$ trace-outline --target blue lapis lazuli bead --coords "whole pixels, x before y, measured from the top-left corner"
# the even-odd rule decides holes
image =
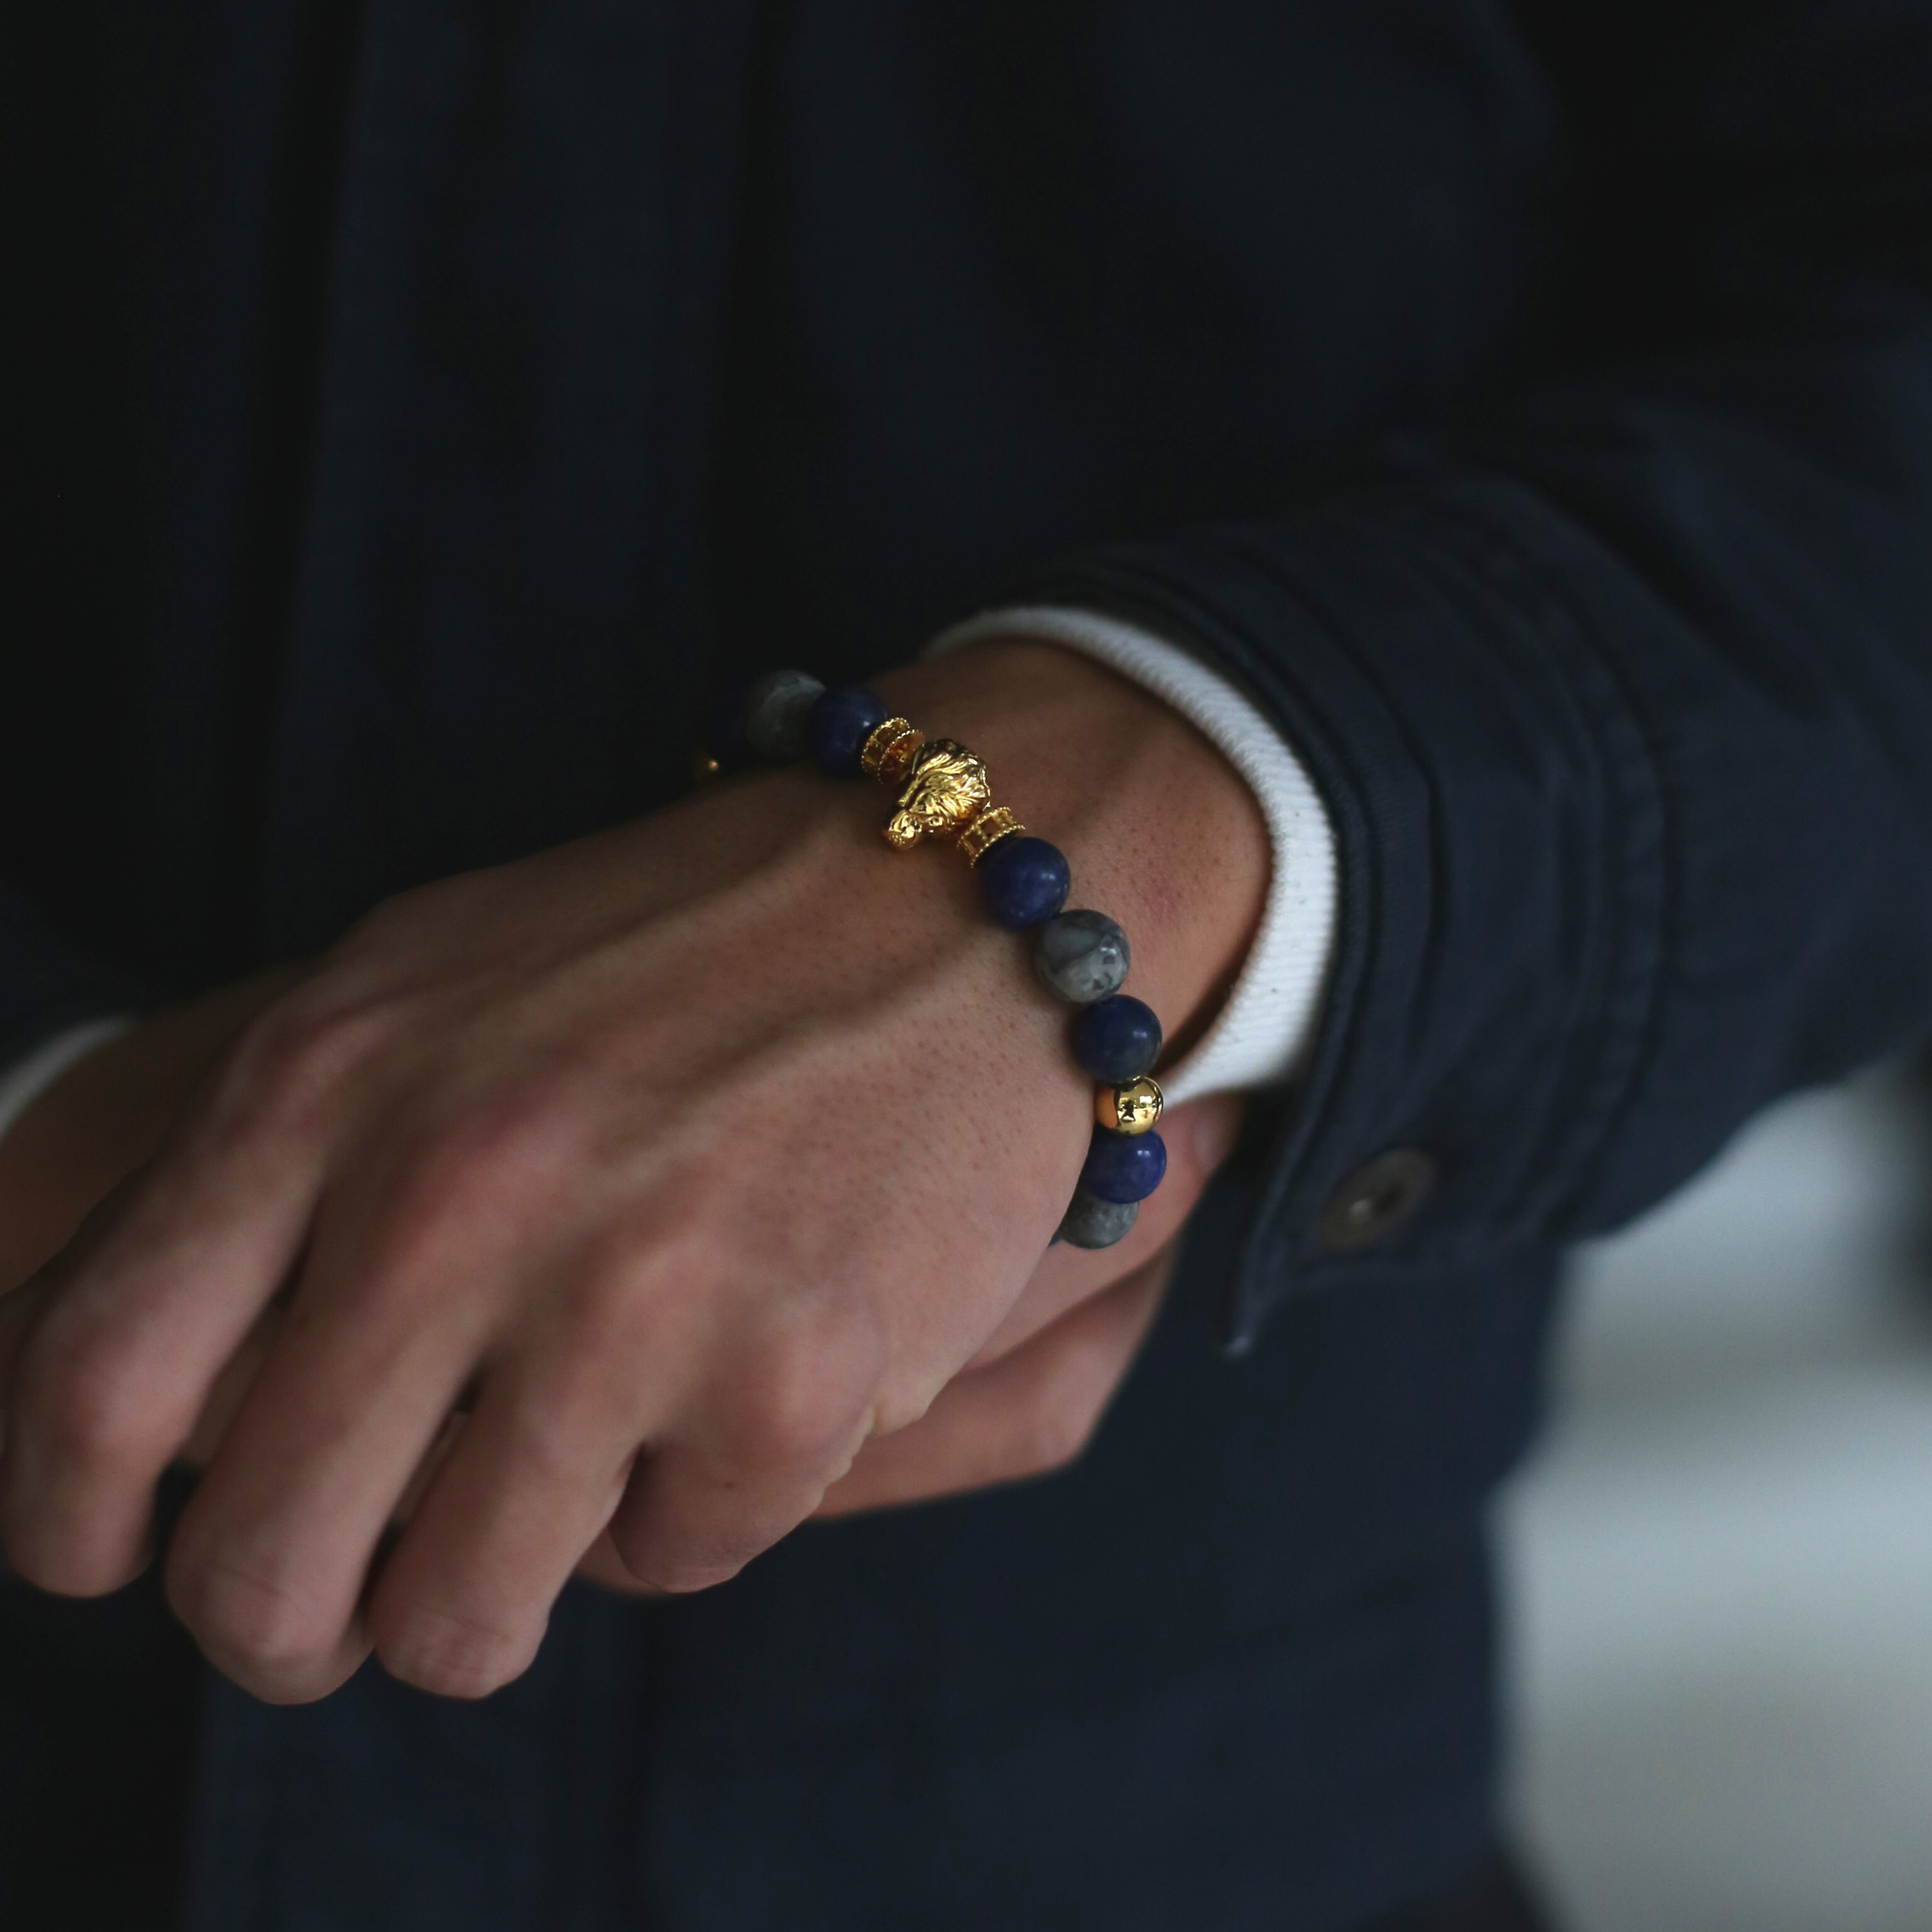
[[[1168,1156],[1164,1143],[1156,1131],[1128,1136],[1096,1126],[1078,1180],[1079,1187],[1100,1200],[1118,1204],[1138,1202],[1151,1194],[1159,1186],[1166,1172]]]
[[[1070,869],[1065,856],[1048,841],[1028,836],[1005,838],[986,854],[975,868],[984,901],[993,918],[1010,930],[1019,931],[1042,923],[1060,911],[1070,889]]]
[[[887,703],[878,692],[862,686],[844,686],[828,689],[814,704],[805,722],[807,749],[823,770],[832,776],[849,776],[859,771],[860,753],[869,735],[892,713]]]
[[[1082,1010],[1072,1032],[1072,1052],[1078,1066],[1096,1080],[1114,1084],[1130,1081],[1150,1072],[1159,1058],[1163,1039],[1158,1016],[1145,1004],[1130,996],[1118,994],[1096,1002]]]

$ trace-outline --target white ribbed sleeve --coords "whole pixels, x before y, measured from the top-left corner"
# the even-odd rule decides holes
[[[0,1070],[0,1141],[36,1099],[88,1054],[128,1030],[134,1022],[128,1016],[120,1016],[84,1022],[62,1031],[34,1048],[9,1068]]]
[[[1268,825],[1273,859],[1263,917],[1240,975],[1210,1030],[1162,1083],[1169,1100],[1176,1103],[1212,1092],[1262,1087],[1292,1077],[1310,1044],[1334,949],[1338,890],[1335,839],[1325,809],[1298,758],[1270,722],[1238,688],[1190,652],[1138,625],[1075,608],[1020,606],[986,611],[946,631],[928,645],[928,656],[992,638],[1038,639],[1080,651],[1156,694],[1189,719],[1232,764],[1251,786]]]

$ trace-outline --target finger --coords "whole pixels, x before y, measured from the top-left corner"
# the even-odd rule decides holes
[[[1022,1345],[1084,1300],[1139,1268],[1175,1239],[1215,1172],[1233,1148],[1240,1128],[1245,1105],[1238,1094],[1219,1094],[1169,1110],[1161,1129],[1169,1152],[1167,1172],[1160,1187],[1144,1204],[1131,1232],[1112,1248],[1089,1251],[1057,1243],[1041,1258],[1022,1295],[968,1366],[982,1368]]]
[[[273,1306],[265,1312],[221,1371],[192,1433],[176,1460],[182,1465],[199,1469],[212,1460],[265,1361],[285,1318],[282,1309]],[[466,1418],[460,1408],[448,1417],[431,1449],[419,1464],[394,1513],[395,1522],[406,1522],[434,1473],[452,1446]]]
[[[64,1247],[21,1282],[0,1296],[0,1448],[4,1448],[6,1412],[12,1401],[14,1372],[30,1334],[64,1283],[96,1250],[133,1184],[130,1178],[112,1190],[81,1218]]]
[[[324,1132],[314,1109],[248,1068],[214,1097],[177,1147],[112,1196],[50,1267],[57,1285],[16,1352],[0,1479],[0,1543],[20,1574],[49,1590],[88,1596],[117,1588],[146,1562],[155,1482],[190,1432],[218,1373],[283,1280],[301,1248],[320,1180]]]
[[[698,1386],[689,1415],[659,1432],[635,1467],[610,1527],[612,1543],[630,1574],[640,1582],[673,1593],[696,1590],[724,1580],[813,1513],[830,1484],[844,1472],[871,1429],[886,1358],[886,1337],[840,1298],[828,1294],[815,1311],[791,1304],[792,1320],[731,1355],[728,1374]]]
[[[283,1310],[273,1306],[266,1310],[219,1372],[189,1438],[176,1457],[178,1462],[199,1469],[212,1460],[266,1360],[285,1318]]]
[[[580,1578],[631,1597],[659,1598],[668,1594],[656,1586],[640,1581],[625,1563],[608,1528],[596,1539],[578,1564],[575,1574]]]
[[[845,1475],[828,1490],[816,1514],[826,1518],[918,1502],[1036,1477],[1066,1466],[1082,1454],[1123,1379],[1153,1321],[1175,1258],[1172,1250],[1146,1262],[1124,1280],[1090,1298],[989,1366],[968,1370],[952,1380],[921,1419],[897,1432],[868,1440]]]
[[[508,1364],[484,1377],[476,1403],[383,1565],[365,1612],[368,1631],[383,1666],[399,1679],[436,1694],[467,1698],[485,1696],[520,1674],[536,1654],[556,1597],[610,1520],[632,1468],[639,1433],[639,1393],[614,1352],[568,1348],[534,1370]]]
[[[466,1412],[460,1408],[447,1417],[433,1444],[417,1466],[394,1510],[392,1521],[397,1526],[406,1526],[414,1516],[436,1474],[454,1450],[469,1418]]]
[[[314,1242],[286,1315],[175,1529],[165,1578],[170,1604],[216,1666],[265,1701],[298,1702],[326,1694],[358,1666],[370,1647],[361,1609],[371,1567],[390,1524],[488,1347],[512,1269],[514,1196],[507,1190],[494,1214],[475,1198],[453,1198],[404,1169],[386,1199],[364,1173],[346,1174],[318,1214]]]

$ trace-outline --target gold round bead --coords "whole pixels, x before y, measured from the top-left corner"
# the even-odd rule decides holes
[[[1150,1131],[1160,1118],[1164,1108],[1164,1096],[1158,1084],[1150,1077],[1143,1076],[1132,1082],[1097,1090],[1094,1112],[1098,1123],[1103,1129],[1132,1136]]]

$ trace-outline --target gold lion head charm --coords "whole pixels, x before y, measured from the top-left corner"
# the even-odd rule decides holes
[[[927,835],[962,830],[990,803],[990,785],[984,763],[955,741],[941,739],[927,742],[915,756],[908,779],[898,800],[898,808],[885,827],[886,839],[896,849],[908,850]]]

